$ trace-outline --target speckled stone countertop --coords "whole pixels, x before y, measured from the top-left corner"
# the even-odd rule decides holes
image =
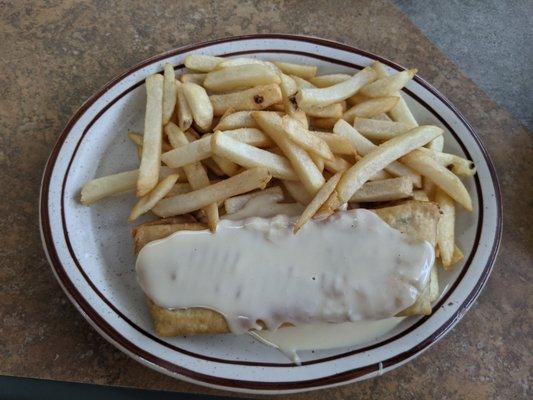
[[[273,32],[307,34],[335,40],[383,55],[403,65],[416,66],[421,76],[433,84],[460,109],[481,136],[496,165],[504,197],[504,238],[493,274],[475,305],[451,333],[414,361],[379,378],[338,388],[286,397],[294,399],[378,398],[383,399],[507,399],[531,396],[532,347],[532,305],[533,199],[532,136],[527,130],[472,83],[399,11],[387,1],[207,1],[176,2],[132,0],[127,2],[73,1],[48,2],[0,1],[0,216],[0,374],[180,391],[215,393],[201,387],[177,381],[142,366],[111,346],[93,330],[69,302],[52,275],[41,247],[38,224],[38,195],[42,170],[53,144],[72,113],[96,90],[118,73],[146,58],[169,49],[199,41],[232,35]]]

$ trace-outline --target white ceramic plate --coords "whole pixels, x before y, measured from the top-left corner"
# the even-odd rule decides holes
[[[439,274],[443,291],[430,316],[408,318],[391,332],[375,341],[358,347],[301,353],[302,366],[295,366],[276,350],[257,342],[249,336],[220,335],[216,336],[163,338],[155,336],[143,294],[135,281],[131,227],[126,221],[134,196],[123,196],[105,200],[92,207],[84,207],[78,202],[81,187],[92,178],[137,167],[136,151],[125,135],[129,130],[142,131],[145,100],[144,77],[161,71],[167,61],[179,72],[185,57],[191,53],[231,56],[240,55],[268,60],[278,59],[319,65],[320,73],[352,73],[378,59],[394,70],[403,68],[385,59],[338,43],[315,38],[283,35],[258,35],[223,39],[177,49],[142,62],[111,81],[84,103],[67,124],[52,152],[44,173],[41,192],[40,211],[42,240],[53,271],[69,298],[94,328],[114,345],[135,359],[150,367],[172,376],[203,385],[237,391],[260,393],[282,393],[308,390],[348,383],[376,376],[395,368],[415,357],[442,337],[467,311],[488,278],[499,244],[501,228],[501,201],[496,176],[491,162],[478,137],[455,107],[423,79],[416,77],[404,91],[410,107],[421,124],[436,124],[445,129],[446,150],[473,159],[479,174],[465,182],[473,198],[474,213],[458,212],[457,239],[465,254],[465,260],[448,273]]]

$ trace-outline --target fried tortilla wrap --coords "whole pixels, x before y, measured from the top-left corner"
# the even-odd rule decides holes
[[[168,336],[229,333],[230,329],[224,317],[215,311],[203,308],[171,309],[160,307],[148,299],[149,309],[153,319],[156,333],[161,336]],[[437,224],[439,217],[439,209],[435,203],[424,201],[408,201],[402,204],[372,210],[390,226],[417,239],[424,240],[435,246]],[[141,225],[133,230],[135,249],[136,254],[148,243],[154,240],[165,238],[175,232],[182,230],[202,230],[208,228],[204,224],[182,220],[168,219],[160,224],[153,222]],[[413,305],[399,314],[403,316],[416,315],[426,315],[431,313],[431,307],[430,302],[438,291],[436,276],[433,272],[427,286]]]

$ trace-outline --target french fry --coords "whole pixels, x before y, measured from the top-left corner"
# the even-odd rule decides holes
[[[324,159],[321,157],[315,154],[310,152],[309,155],[313,161],[318,170],[322,173],[323,173],[325,165],[324,163]]]
[[[214,127],[214,131],[219,130],[223,131],[226,130],[230,130],[242,128],[257,128],[258,126],[254,120],[251,115],[252,111],[239,111],[223,115],[218,124]]]
[[[349,169],[352,165],[347,161],[341,157],[335,157],[333,161],[328,160],[324,160],[325,169],[331,173],[335,173]]]
[[[142,149],[143,139],[143,135],[140,134],[135,132],[128,132],[128,138],[136,145]]]
[[[435,202],[439,205],[440,215],[437,227],[437,245],[439,249],[440,257],[444,268],[448,269],[452,264],[454,249],[454,243],[455,239],[454,235],[455,223],[455,208],[453,199],[440,189],[437,189],[435,195]]]
[[[209,72],[216,68],[218,64],[225,60],[224,58],[205,55],[200,55],[194,54],[186,57],[184,63],[187,68],[192,70],[204,72]]]
[[[439,136],[430,142],[427,146],[428,149],[433,150],[438,152],[442,152],[443,151],[444,143],[444,138],[443,136]]]
[[[128,135],[129,139],[135,144],[136,144],[141,151],[142,152],[143,139],[143,135],[140,134],[135,132],[129,132]],[[164,151],[168,151],[172,149],[172,148],[168,143],[164,142],[162,144],[162,150]]]
[[[460,248],[456,245],[454,245],[454,249],[453,256],[451,261],[451,265],[455,265],[456,264],[464,258],[464,255]]]
[[[313,128],[317,129],[321,129],[325,131],[331,131],[333,128],[338,119],[334,118],[312,118],[310,124]]]
[[[440,151],[428,151],[423,148],[419,150],[421,150],[428,154],[433,158],[440,164],[446,167],[451,167],[451,171],[457,175],[462,176],[469,177],[475,175],[476,171],[476,167],[472,161],[468,160],[454,154],[444,153]]]
[[[298,76],[294,75],[290,75],[290,76],[294,81],[299,89],[314,88],[315,88],[315,86],[307,80]]]
[[[219,167],[225,175],[232,176],[236,174],[240,171],[240,166],[235,163],[222,157],[221,157],[214,154],[210,157]]]
[[[144,214],[154,207],[157,202],[165,197],[170,191],[173,187],[179,177],[179,174],[172,174],[159,182],[153,190],[145,196],[141,197],[132,209],[128,219],[130,222],[133,221],[143,214]]]
[[[299,203],[303,205],[307,205],[312,199],[312,197],[307,191],[302,183],[297,181],[281,181],[286,190],[293,199]]]
[[[399,98],[394,96],[385,97],[375,98],[355,105],[344,113],[342,117],[345,120],[352,123],[356,117],[363,118],[371,118],[382,113],[390,111],[398,102]]]
[[[329,133],[317,131],[312,131],[312,134],[318,137],[324,141],[328,146],[333,153],[339,155],[354,155],[356,152],[356,148],[352,144],[350,140],[344,136],[333,133]]]
[[[401,161],[410,168],[428,178],[451,197],[460,204],[468,211],[472,211],[472,202],[469,194],[461,180],[452,172],[440,164],[430,156],[420,150],[416,150],[402,157]]]
[[[390,174],[385,170],[382,170],[377,172],[368,180],[371,181],[378,181],[382,180],[389,179],[393,178],[394,176]]]
[[[284,200],[284,195],[282,189],[278,186],[273,186],[260,191],[253,192],[237,196],[232,197],[224,200],[224,206],[226,213],[231,214],[235,213],[240,210],[253,198],[257,196],[261,196],[266,195],[274,201],[277,202]]]
[[[160,73],[146,77],[146,87],[147,95],[142,154],[137,185],[137,196],[142,197],[151,191],[158,184],[159,171],[161,162],[162,128],[163,77]]]
[[[378,147],[369,140],[360,134],[356,129],[351,126],[344,120],[339,120],[334,128],[334,132],[350,140],[353,146],[354,146],[358,153],[364,156],[366,155]],[[389,165],[385,166],[386,171],[396,176],[405,176],[412,180],[414,185],[417,187],[421,187],[421,177],[409,168],[397,161],[393,161]],[[402,136],[400,135],[396,137]]]
[[[357,93],[350,97],[346,100],[348,104],[352,106],[357,104],[365,102],[372,99],[369,97],[365,96],[359,92],[357,92]]]
[[[180,128],[184,131],[188,130],[191,127],[193,120],[192,114],[183,91],[182,84],[176,80],[177,96],[177,112],[178,124]]]
[[[430,302],[433,302],[437,300],[439,296],[439,289],[438,274],[437,265],[434,263],[431,269],[430,275],[429,288],[429,298]]]
[[[237,111],[254,110],[261,110],[279,102],[283,99],[279,85],[275,84],[269,84],[231,93],[218,95],[213,95],[209,97],[211,101],[214,110],[214,114],[218,116],[223,114],[227,109],[232,108]]]
[[[223,134],[234,139],[252,146],[263,148],[264,147],[269,147],[273,146],[273,142],[268,135],[264,134],[261,130],[254,128],[239,128],[241,129],[224,130],[220,130]]]
[[[412,193],[412,198],[413,200],[422,201],[429,201],[429,198],[427,194],[424,190],[414,190]]]
[[[396,137],[382,144],[371,151],[344,173],[336,189],[320,210],[320,215],[329,215],[346,202],[359,190],[366,181],[378,171],[383,169],[392,162],[409,153],[415,149],[424,145],[434,138],[442,133],[442,129],[434,126],[423,126],[414,129],[402,135]]]
[[[187,73],[180,76],[179,81],[182,83],[194,83],[199,85],[203,85],[205,78],[208,75],[205,73]]]
[[[188,183],[176,183],[172,188],[165,196],[166,197],[171,197],[180,194],[189,193],[192,189],[191,185]]]
[[[362,88],[360,92],[364,95],[370,97],[381,97],[394,95],[404,87],[415,75],[417,71],[416,69],[411,69],[396,73],[396,74],[380,78]]]
[[[334,190],[340,179],[342,175],[342,172],[338,172],[329,179],[316,194],[315,196],[307,206],[295,224],[292,232],[297,233],[303,226],[303,225],[309,221],[326,201]]]
[[[274,71],[278,71],[277,67],[273,68],[273,64],[262,60],[251,58],[241,57],[236,58],[232,58],[226,59],[217,65],[216,70],[221,69],[234,67],[241,66],[258,65],[267,66]]]
[[[137,169],[97,178],[96,178],[88,182],[81,190],[81,203],[85,205],[90,205],[102,199],[115,195],[127,192],[135,189],[139,174],[139,170]],[[179,173],[174,169],[162,166],[160,169],[160,178],[163,179],[169,176],[169,175]]]
[[[232,161],[247,168],[260,167],[267,168],[274,178],[292,180],[297,180],[298,178],[290,163],[286,158],[238,141],[220,132],[216,132],[212,138],[211,145],[215,154]]]
[[[280,77],[272,69],[267,66],[259,64],[245,65],[230,67],[213,71],[208,73],[204,81],[204,88],[217,92],[248,88],[261,85],[274,84],[279,84],[281,81]]]
[[[333,160],[334,156],[327,143],[318,136],[309,131],[298,121],[287,115],[282,118],[282,125],[283,129],[289,138],[305,150],[313,153],[318,156],[329,160]]]
[[[161,200],[152,210],[157,215],[161,217],[166,217],[183,214],[197,210],[215,202],[222,201],[227,198],[248,192],[258,188],[264,188],[271,178],[271,176],[266,168],[253,168],[242,172],[237,175],[198,190]]]
[[[326,88],[314,88],[300,89],[297,95],[297,102],[301,107],[312,106],[325,106],[345,100],[355,94],[361,88],[375,79],[376,74],[372,68],[367,67],[347,80]]]
[[[377,115],[371,118],[374,120],[385,121],[393,121],[386,113],[382,113]],[[413,128],[417,126],[419,125],[414,125],[412,126]]]
[[[309,82],[316,87],[321,88],[328,87],[348,80],[351,76],[347,74],[332,74],[328,75],[317,76],[310,78]]]
[[[298,87],[294,79],[287,75],[282,73],[280,76],[281,80],[280,87],[282,95],[282,99],[284,110],[287,114],[292,115],[297,111],[296,102],[293,96],[297,93]]]
[[[310,128],[309,127],[309,121],[304,111],[300,110],[296,110],[296,111],[292,113],[291,117],[296,120],[306,129]]]
[[[390,110],[390,114],[393,120],[398,122],[402,122],[418,126],[418,124],[401,93],[397,91],[394,95],[399,97],[399,100],[395,106]],[[372,67],[377,73],[379,78],[383,78],[389,76],[389,75],[384,65],[379,62],[374,62]]]
[[[199,161],[191,164],[185,165],[183,167],[184,172],[190,185],[193,190],[198,190],[211,185],[206,171],[203,165]],[[165,127],[165,131],[172,145],[176,148],[187,146],[189,143],[189,139],[174,123],[170,123]],[[208,226],[211,231],[215,232],[219,219],[218,206],[216,202],[207,205],[202,208],[206,216]]]
[[[212,158],[208,158],[206,159],[201,161],[201,163],[215,175],[219,177],[222,177],[226,175]]]
[[[276,144],[280,147],[282,151],[291,163],[296,173],[306,188],[309,193],[314,194],[321,188],[325,181],[323,176],[305,150],[302,149],[290,140],[283,131],[282,120],[278,114],[271,112],[254,112],[252,116],[265,133],[267,133]]]
[[[177,98],[177,86],[175,82],[175,74],[174,69],[171,64],[167,63],[164,66],[164,72],[163,95],[163,103],[162,107],[163,111],[163,125],[165,125],[169,122],[171,117],[174,112],[175,107]]]
[[[182,89],[194,120],[200,129],[207,132],[210,128],[213,120],[213,108],[211,104],[210,99],[205,90],[202,86],[192,83],[182,83]]]
[[[354,128],[371,141],[388,140],[398,135],[406,132],[416,127],[416,126],[401,122],[381,120],[369,119],[356,117],[354,121]]]
[[[304,79],[309,79],[315,76],[317,71],[317,67],[315,66],[299,64],[283,62],[279,61],[272,62],[284,73],[290,75],[295,75]]]
[[[344,109],[342,103],[336,103],[325,106],[302,106],[301,108],[308,116],[318,118],[329,118],[338,119],[342,117]]]
[[[354,194],[350,199],[349,202],[356,202],[360,203],[367,202],[377,202],[398,200],[407,198],[411,196],[413,191],[413,186],[412,181],[405,177],[399,177],[371,182],[367,182],[358,190]]]
[[[204,135],[202,138],[187,144],[187,145],[175,148],[172,150],[162,154],[161,159],[167,166],[174,168],[182,167],[182,166],[207,159],[212,156],[211,139],[211,135]]]

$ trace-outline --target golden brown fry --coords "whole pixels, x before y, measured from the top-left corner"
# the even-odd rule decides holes
[[[312,127],[316,129],[320,129],[326,131],[331,131],[338,120],[339,119],[333,118],[312,118],[310,123],[311,127]]]
[[[161,155],[161,160],[170,167],[175,168],[181,167],[185,165],[204,160],[212,156],[212,152],[210,135],[204,135],[203,137],[184,146],[178,147]]]
[[[137,196],[142,197],[151,191],[158,184],[159,171],[161,162],[162,128],[163,77],[160,73],[146,77],[146,85],[147,97],[145,118],[142,155],[137,184]]]
[[[175,82],[175,74],[174,69],[170,63],[166,63],[164,67],[163,99],[163,103],[162,107],[163,111],[163,125],[165,125],[169,122],[171,117],[174,112],[177,96],[177,86]]]
[[[320,210],[320,215],[329,215],[350,199],[356,191],[360,189],[365,182],[378,171],[383,169],[392,162],[397,159],[419,147],[423,146],[435,137],[442,134],[442,129],[432,126],[423,126],[412,130],[404,134],[390,140],[382,144],[370,152],[366,155],[347,171],[344,174],[336,189]]]
[[[357,104],[345,112],[342,117],[345,120],[352,123],[356,117],[365,118],[371,118],[379,114],[387,112],[391,110],[398,102],[400,98],[393,96],[387,97],[382,97],[371,99],[367,101]]]
[[[286,158],[238,141],[220,132],[216,132],[213,136],[211,142],[214,153],[218,155],[234,162],[247,168],[260,167],[267,168],[274,178],[292,180],[297,180],[298,178],[290,163]]]
[[[315,154],[316,155],[325,159],[333,160],[334,156],[327,143],[317,135],[314,134],[309,131],[298,121],[287,115],[282,118],[282,126],[284,131],[290,139],[304,149]]]
[[[199,162],[183,165],[183,169],[189,183],[193,190],[198,190],[211,185],[206,171],[203,165]],[[189,139],[174,123],[170,123],[165,127],[165,131],[172,145],[176,148],[184,147],[189,145]],[[211,231],[215,232],[219,219],[218,206],[216,202],[207,205],[202,208],[206,216],[208,225]]]
[[[356,152],[356,148],[354,147],[349,139],[338,134],[333,133],[316,131],[312,131],[312,133],[326,142],[326,143],[334,154],[343,155],[354,155]]]
[[[398,92],[393,95],[400,97],[398,103],[390,110],[390,114],[393,120],[398,122],[402,122],[413,125],[418,126],[418,124],[407,104],[401,93]],[[389,76],[389,75],[384,65],[377,61],[371,66],[377,73],[379,78],[383,78]]]
[[[297,221],[293,229],[293,232],[296,233],[302,228],[304,224],[308,222],[315,214],[319,210],[322,205],[329,197],[334,190],[340,179],[342,175],[342,172],[339,172],[334,175],[326,182],[307,206]]]
[[[416,126],[401,122],[381,120],[369,119],[356,117],[354,121],[354,128],[367,138],[373,141],[388,140],[398,135],[406,132],[416,127]]]
[[[376,74],[369,66],[347,80],[326,88],[310,88],[300,89],[297,95],[297,101],[300,107],[317,106],[325,106],[345,100],[355,94],[361,88],[375,79]]]
[[[257,128],[258,126],[254,120],[251,115],[252,111],[240,111],[236,112],[232,109],[228,109],[221,118],[217,125],[214,127],[214,131],[220,130],[221,131],[237,129],[244,128]]]
[[[205,78],[208,75],[205,73],[187,73],[180,76],[179,81],[182,83],[194,83],[199,85],[203,85]]]
[[[177,94],[177,110],[176,110],[178,121],[179,126],[184,132],[191,127],[193,120],[192,114],[183,91],[182,84],[176,80]]]
[[[310,194],[315,194],[325,182],[324,178],[306,151],[302,149],[290,140],[283,131],[282,120],[278,114],[271,112],[254,112],[252,116],[265,133],[267,133],[271,138],[281,149],[292,165],[296,173]]]
[[[173,187],[177,180],[180,174],[173,174],[160,181],[156,186],[151,192],[144,196],[139,199],[139,200],[132,209],[128,219],[130,222],[133,221],[143,214],[147,212],[154,207],[157,202],[165,197],[170,191]]]
[[[213,120],[213,108],[211,104],[210,99],[205,90],[202,86],[192,83],[182,83],[182,89],[194,120],[200,129],[207,132],[210,128]]]
[[[411,69],[409,70],[402,71],[393,75],[380,78],[362,88],[360,92],[362,94],[369,97],[380,97],[396,95],[396,93],[402,89],[415,75],[417,71],[416,69]]]
[[[279,85],[275,84],[270,84],[256,87],[241,91],[225,94],[209,96],[213,107],[215,116],[222,115],[227,109],[232,108],[237,111],[256,110],[261,110],[282,101],[282,95]]]
[[[422,151],[416,150],[402,157],[401,160],[407,166],[424,176],[428,178],[467,210],[472,212],[472,202],[469,194],[464,185],[459,178],[445,167],[440,164]]]
[[[263,85],[272,84],[279,84],[281,80],[277,73],[267,66],[259,64],[235,66],[216,70],[208,73],[204,81],[205,88],[216,92],[241,89]]]
[[[330,74],[328,75],[316,76],[310,79],[310,83],[316,87],[321,88],[328,87],[341,82],[348,80],[351,76],[347,74]]]
[[[343,171],[348,169],[353,165],[341,157],[336,156],[333,161],[325,160],[324,161],[325,169],[331,173],[335,173]]]
[[[271,178],[271,176],[266,168],[254,168],[242,172],[234,176],[198,190],[161,200],[152,210],[158,216],[165,217],[183,214],[200,209],[214,202],[222,201],[227,198],[251,191],[258,188],[264,188]]]
[[[309,79],[315,76],[317,71],[317,67],[315,66],[299,64],[283,62],[279,61],[272,62],[284,73],[290,75],[294,75],[300,77],[304,79]]]
[[[439,249],[440,257],[444,268],[447,269],[451,266],[454,250],[454,245],[455,237],[454,239],[455,219],[455,208],[453,199],[441,190],[437,188],[435,195],[435,201],[439,206],[440,212],[440,216],[437,227],[437,245]]]
[[[364,156],[378,147],[363,136],[354,128],[345,121],[340,119],[334,127],[334,132],[350,140],[352,144],[356,149],[359,154]],[[395,160],[385,167],[386,171],[396,176],[405,176],[411,179],[416,187],[421,187],[421,177],[413,171]]]
[[[307,191],[302,183],[297,181],[281,181],[286,190],[293,199],[299,203],[303,205],[307,205],[312,199],[312,197]]]
[[[208,72],[216,68],[218,64],[225,60],[224,58],[205,55],[194,54],[186,57],[184,63],[188,69],[203,72]]]
[[[139,170],[137,169],[97,178],[96,178],[85,184],[81,191],[81,203],[85,205],[89,205],[107,197],[119,194],[135,189],[139,174]],[[160,169],[160,174],[159,179],[163,179],[172,174],[178,173],[177,170],[162,166]]]

